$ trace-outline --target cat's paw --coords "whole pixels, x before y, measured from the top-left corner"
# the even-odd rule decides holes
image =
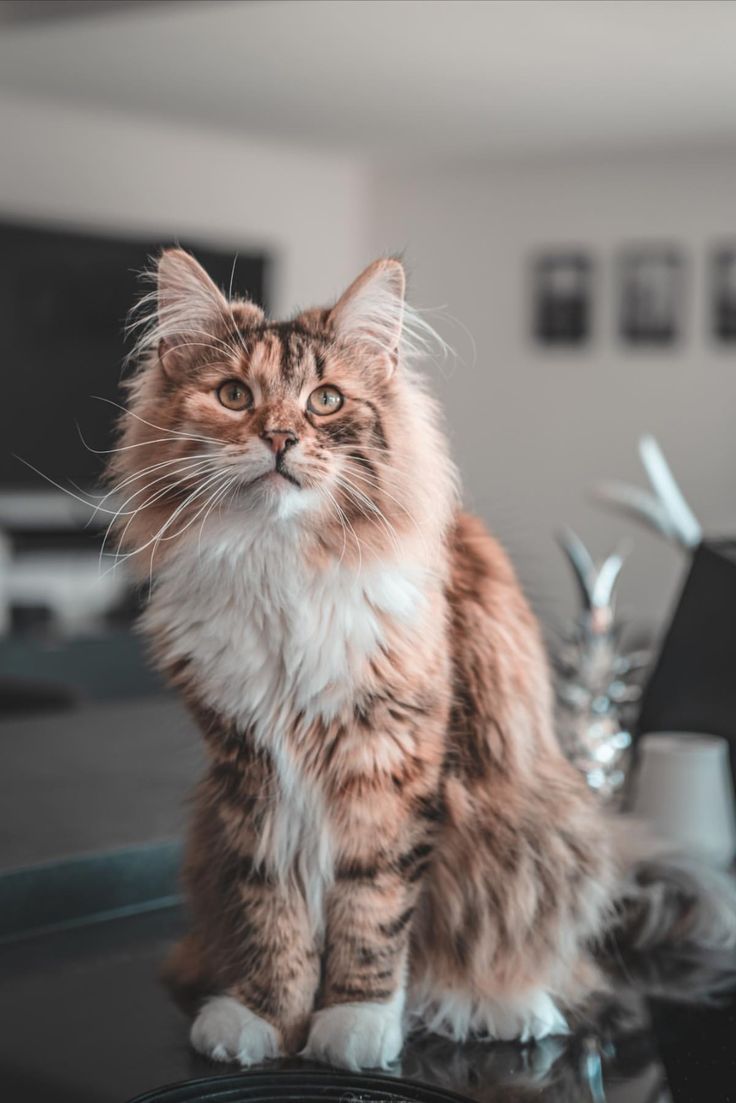
[[[547,1038],[568,1035],[570,1031],[566,1019],[547,992],[540,990],[532,990],[527,994],[505,1004],[500,1002],[491,1015],[489,1034],[500,1040],[519,1040],[523,1042],[540,1041]]]
[[[462,1042],[472,1038],[486,1038],[490,1040],[531,1042],[568,1034],[570,1030],[564,1016],[548,993],[541,989],[530,989],[502,999],[477,999],[451,991],[428,987],[412,993],[409,1012],[412,1020],[429,1031]]]
[[[281,1056],[281,1046],[279,1034],[275,1027],[230,996],[218,996],[207,1001],[198,1014],[191,1029],[190,1040],[195,1050],[215,1061],[237,1062],[244,1067]]]
[[[398,1000],[393,1000],[386,1003],[372,1002],[339,1004],[319,1011],[313,1016],[307,1044],[301,1055],[306,1058],[355,1071],[365,1068],[387,1068],[399,1055],[403,1046],[402,1007]]]

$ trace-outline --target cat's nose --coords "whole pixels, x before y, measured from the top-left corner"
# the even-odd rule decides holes
[[[261,437],[269,446],[273,453],[277,456],[285,452],[297,443],[298,439],[294,433],[289,430],[283,429],[268,429],[261,432]]]

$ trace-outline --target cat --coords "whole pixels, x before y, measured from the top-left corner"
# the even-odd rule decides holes
[[[332,307],[306,310],[287,322],[270,322],[254,303],[226,298],[189,253],[168,249],[159,258],[154,289],[142,303],[138,357],[109,474],[121,503],[116,525],[120,553],[150,584],[150,597],[141,621],[157,662],[199,721],[209,762],[196,793],[184,872],[192,929],[168,960],[168,981],[195,1009],[190,1041],[205,1056],[246,1066],[288,1053],[352,1069],[386,1066],[399,1057],[406,1030],[418,1026],[450,1037],[534,1040],[566,1032],[607,982],[599,948],[613,930],[626,928],[643,945],[690,938],[711,945],[734,943],[736,911],[725,883],[710,897],[675,879],[669,895],[654,862],[627,863],[618,834],[562,752],[555,737],[551,684],[541,634],[505,553],[478,520],[463,511],[438,407],[414,363],[432,333],[405,301],[405,273],[398,259],[380,259],[367,268]]]

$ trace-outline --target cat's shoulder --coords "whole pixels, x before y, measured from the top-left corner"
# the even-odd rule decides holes
[[[516,574],[508,554],[497,539],[492,535],[481,519],[467,512],[458,511],[449,535],[449,546],[452,584],[461,590],[476,594],[487,585],[518,587]]]

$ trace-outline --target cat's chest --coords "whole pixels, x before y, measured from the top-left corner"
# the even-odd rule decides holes
[[[333,718],[355,693],[368,662],[385,641],[388,625],[415,625],[423,607],[422,573],[414,566],[387,562],[357,568],[338,563],[311,565],[296,543],[267,537],[259,540],[238,540],[184,550],[161,576],[147,616],[148,623],[165,642],[167,661],[187,660],[205,704],[262,734],[286,727],[294,716]]]

